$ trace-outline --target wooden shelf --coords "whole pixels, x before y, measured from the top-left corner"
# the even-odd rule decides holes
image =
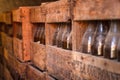
[[[31,44],[31,60],[33,64],[34,65],[40,69],[41,70],[45,71],[46,69],[46,55],[47,57],[46,52],[46,45],[40,44],[33,42]]]
[[[56,78],[61,80],[66,79],[72,80],[70,79],[72,78],[71,74],[72,70],[70,62],[71,64],[72,60],[71,62],[72,57],[71,54],[72,56],[72,51],[68,50],[67,50],[53,46],[48,45],[46,46],[47,58],[47,65],[46,63],[47,67],[48,73]]]
[[[110,19],[108,20],[115,19],[120,19],[120,13],[119,8],[120,10],[120,4],[119,0],[99,0],[101,1],[97,0],[92,1],[90,0],[85,1],[83,0],[75,0],[73,3],[74,7],[73,5],[73,16],[75,17],[73,17],[75,21],[84,20],[106,20]]]

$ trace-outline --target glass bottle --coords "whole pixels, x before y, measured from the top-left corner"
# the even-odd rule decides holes
[[[57,45],[57,39],[56,41],[58,33],[60,29],[60,27],[58,26],[55,31],[52,42],[53,45]]]
[[[45,46],[45,28],[46,27],[42,26],[42,30],[41,37],[41,44],[44,44]]]
[[[119,61],[120,63],[120,37],[119,40],[117,48],[117,61]]]
[[[120,30],[120,25],[119,21],[112,21],[110,25],[110,29],[107,36],[105,40],[104,51],[103,49],[103,54],[105,58],[114,59],[116,59],[117,55],[117,46],[119,38]]]
[[[68,37],[67,38],[67,48],[68,50],[72,50],[72,31],[70,31],[70,33]]]
[[[38,29],[38,32],[36,38],[37,36],[37,43],[40,44],[41,43],[40,38],[41,40],[41,35],[42,27],[39,25],[37,25]]]
[[[102,56],[103,54],[103,46],[105,42],[105,39],[109,29],[109,25],[107,21],[103,21],[105,22],[101,21],[99,23],[98,21],[96,32],[95,34],[95,38],[93,39],[95,39],[93,44],[92,53],[94,55]]]
[[[66,24],[63,25],[65,26],[62,36],[62,47],[63,49],[67,49],[67,38],[69,34],[68,30],[69,26]]]
[[[62,36],[64,29],[64,24],[62,23],[57,25],[61,28],[60,29],[59,31],[56,39],[57,39],[57,47],[62,47]]]
[[[70,45],[69,47],[69,43],[70,41],[69,42],[70,38],[69,36],[70,36],[71,29],[71,25],[68,23],[67,22],[65,30],[62,36],[62,48],[65,49],[69,49]],[[68,37],[69,37],[69,38],[68,39]]]
[[[94,22],[90,22],[88,25],[88,27],[85,32],[83,36],[81,46],[80,51],[84,53],[91,53],[92,52],[92,48],[93,44],[94,40],[93,42],[95,34],[96,26]]]
[[[38,30],[35,26],[33,33],[34,42],[36,42],[36,35]]]
[[[38,41],[38,37],[40,30],[39,32],[40,28],[37,26],[35,29],[34,41],[37,42]]]

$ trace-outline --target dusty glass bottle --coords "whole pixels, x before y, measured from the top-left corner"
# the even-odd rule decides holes
[[[36,26],[35,34],[34,38],[35,37],[34,41],[37,42],[38,42],[38,39],[40,31],[40,27]]]
[[[80,51],[84,53],[91,53],[92,51],[93,44],[94,40],[96,27],[96,23],[94,22],[89,22],[88,27],[85,32],[83,36],[81,46]]]
[[[60,29],[60,27],[58,26],[55,31],[52,42],[53,45],[57,45],[57,39],[56,41],[58,33]]]
[[[120,22],[116,20],[115,21],[111,21],[110,28],[110,29],[107,36],[105,40],[104,51],[103,49],[103,54],[105,58],[114,59],[118,58],[117,57],[117,46],[118,42],[120,35],[119,37],[120,33]]]
[[[45,28],[42,24],[42,28],[41,39],[41,44],[44,44],[45,46]]]
[[[63,49],[67,49],[67,38],[69,34],[68,30],[69,26],[66,24],[63,25],[65,26],[64,29],[62,36],[62,47]]]
[[[92,54],[95,55],[102,56],[103,54],[103,46],[105,42],[105,39],[109,29],[109,23],[106,21],[99,21],[97,24],[97,29],[96,29],[94,41],[92,50]]]
[[[70,48],[69,43],[70,45],[70,37],[71,27],[70,23],[66,23],[65,25],[66,25],[64,30],[65,30],[62,36],[62,48],[65,49],[69,49]]]
[[[42,43],[42,34],[43,28],[40,23],[39,26],[37,27],[39,27],[38,40],[37,42],[40,44]]]
[[[65,24],[61,23],[57,25],[60,26],[60,30],[59,31],[56,39],[57,41],[57,47],[62,47],[62,36],[64,29],[64,25]]]
[[[72,50],[72,31],[70,31],[70,33],[68,37],[67,38],[67,48],[68,50]]]
[[[117,61],[119,61],[120,63],[120,37],[119,40],[117,48]]]

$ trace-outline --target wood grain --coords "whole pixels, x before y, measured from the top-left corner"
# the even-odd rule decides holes
[[[76,21],[81,20],[106,20],[111,19],[109,20],[114,19],[120,19],[120,10],[119,12],[120,6],[120,1],[118,0],[74,0],[74,4],[73,11],[74,20],[78,20]]]
[[[44,71],[45,69],[46,71],[46,55],[47,57],[46,52],[46,46],[44,45],[33,42],[31,44],[31,60],[33,64],[34,65],[39,68],[39,69]]]

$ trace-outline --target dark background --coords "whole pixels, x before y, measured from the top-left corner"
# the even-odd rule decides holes
[[[43,2],[48,2],[55,1],[57,0],[0,0],[0,13],[3,12],[12,10],[18,8],[20,6],[35,6],[39,5]]]

